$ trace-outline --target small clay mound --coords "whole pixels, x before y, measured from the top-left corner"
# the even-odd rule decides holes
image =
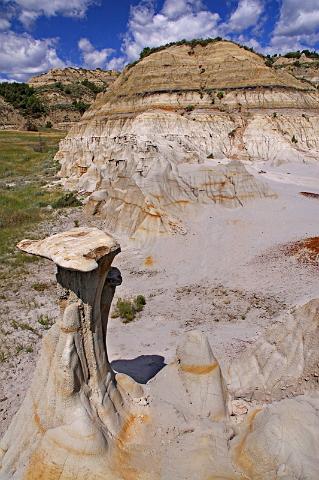
[[[308,198],[319,199],[319,193],[307,192],[298,192],[301,193],[299,194]]]

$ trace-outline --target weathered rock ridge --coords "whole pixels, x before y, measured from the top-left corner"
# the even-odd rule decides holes
[[[276,403],[277,393],[271,389],[267,399],[248,401],[246,393],[238,390],[237,383],[259,387],[261,382],[251,358],[256,357],[264,378],[268,369],[270,386],[274,376],[294,383],[305,369],[319,363],[316,339],[319,322],[319,301],[315,300],[289,313],[288,326],[297,341],[284,340],[287,319],[283,319],[275,332],[269,331],[231,367],[233,374],[224,374],[205,336],[199,331],[189,331],[178,347],[175,361],[165,367],[144,387],[125,374],[116,374],[109,363],[107,351],[107,328],[108,316],[115,289],[122,281],[119,269],[111,267],[112,261],[121,249],[112,237],[94,228],[78,228],[40,241],[23,241],[18,246],[24,251],[51,259],[57,264],[57,280],[60,285],[62,317],[50,330],[44,339],[41,353],[30,389],[20,409],[0,444],[0,480],[187,480],[227,479],[232,480],[278,480],[317,479],[319,467],[319,398],[317,385],[299,395],[290,392],[290,397]],[[304,363],[299,367],[298,351],[302,342]],[[287,372],[281,367],[284,362],[289,366]],[[298,372],[293,372],[293,366],[298,366]]]
[[[108,86],[117,78],[118,74],[116,71],[107,71],[100,69],[90,70],[82,68],[67,67],[62,69],[57,68],[49,70],[48,72],[42,74],[31,78],[28,82],[29,85],[35,88],[48,85],[56,82],[60,82],[63,84],[71,84],[85,79],[99,86]]]
[[[61,175],[70,189],[77,189],[88,196],[88,211],[108,216],[110,230],[119,229],[134,234],[137,230],[158,232],[175,230],[175,225],[183,225],[184,207],[188,204],[212,202],[233,206],[244,204],[246,200],[268,196],[272,193],[257,180],[249,176],[243,167],[227,160],[268,161],[276,165],[288,161],[304,162],[317,161],[319,149],[319,95],[315,88],[287,73],[266,66],[265,59],[230,42],[221,41],[204,46],[174,46],[148,56],[134,66],[126,68],[107,93],[98,95],[95,103],[61,143],[57,158],[61,163]]]
[[[303,52],[299,58],[294,58],[278,57],[273,64],[275,68],[283,69],[285,71],[292,74],[297,78],[309,82],[318,88],[319,82],[319,63],[318,59],[308,58]]]

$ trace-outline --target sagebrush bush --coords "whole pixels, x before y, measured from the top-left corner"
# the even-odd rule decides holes
[[[77,207],[82,205],[82,204],[77,198],[73,192],[71,192],[62,196],[52,203],[52,207],[56,209],[61,208]]]
[[[116,305],[111,318],[118,318],[120,317],[123,321],[123,323],[129,323],[135,319],[137,313],[143,310],[146,303],[145,297],[142,295],[138,295],[134,300],[118,298]]]

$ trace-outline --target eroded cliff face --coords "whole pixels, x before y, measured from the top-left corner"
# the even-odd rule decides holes
[[[279,164],[289,161],[317,161],[319,149],[319,96],[315,88],[285,72],[267,67],[263,58],[229,42],[222,41],[203,46],[174,46],[150,55],[123,72],[107,93],[98,95],[96,102],[61,143],[57,158],[61,164],[61,175],[69,188],[78,190],[88,196],[87,204],[90,213],[101,213],[109,218],[109,228],[123,230],[132,235],[138,231],[157,233],[185,229],[184,215],[186,206],[197,203],[212,202],[229,206],[238,206],[251,199],[271,196],[271,192],[257,179],[250,176],[242,165],[236,164],[233,160],[264,161]]]
[[[302,478],[317,480],[319,465],[319,400],[317,383],[299,392],[290,392],[288,397],[278,401],[277,390],[271,387],[275,381],[289,382],[296,387],[300,375],[318,363],[317,335],[319,320],[319,300],[313,300],[304,306],[287,313],[289,332],[286,336],[286,319],[266,332],[231,368],[232,375],[222,371],[205,335],[199,331],[188,331],[176,349],[176,358],[167,365],[146,385],[141,385],[125,374],[116,374],[109,363],[107,347],[107,331],[108,315],[116,286],[122,282],[120,271],[110,265],[121,248],[111,236],[95,228],[77,228],[39,241],[24,240],[18,245],[23,251],[49,258],[57,264],[57,280],[61,288],[61,317],[44,338],[41,353],[30,389],[20,409],[0,444],[0,480],[164,480],[205,480],[209,479],[248,480],[296,480]],[[266,398],[247,398],[247,385],[254,391],[261,387],[261,378],[269,392]],[[246,390],[238,390],[238,380]]]

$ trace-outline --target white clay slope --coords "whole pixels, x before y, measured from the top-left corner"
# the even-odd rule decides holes
[[[259,179],[250,177],[242,166],[226,163],[230,160],[264,161],[274,165],[290,162],[316,162],[319,154],[319,95],[315,88],[289,75],[266,66],[263,58],[229,42],[217,42],[206,46],[175,46],[153,54],[122,73],[105,95],[99,95],[95,103],[61,143],[57,158],[61,164],[61,174],[67,188],[79,190],[88,197],[87,202],[89,213],[100,213],[107,218],[110,230],[120,230],[135,236],[181,231],[186,228],[189,205],[213,202],[232,207],[244,204],[249,200],[271,195],[270,191],[261,184]]]

